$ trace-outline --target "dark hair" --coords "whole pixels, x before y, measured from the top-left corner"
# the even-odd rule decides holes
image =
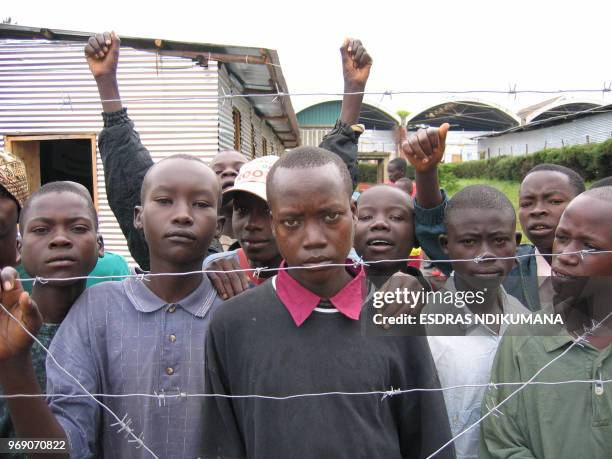
[[[89,191],[82,185],[78,183],[70,181],[58,181],[54,182],[50,182],[41,186],[38,190],[31,194],[29,198],[25,202],[20,217],[19,222],[20,232],[23,234],[28,212],[33,202],[38,198],[45,195],[53,193],[72,193],[82,198],[87,205],[91,217],[94,223],[96,231],[98,230],[98,216]]]
[[[605,186],[599,186],[595,188],[592,187],[591,189],[583,193],[583,195],[596,199],[608,202],[608,203],[612,203],[612,186],[609,185]]]
[[[574,188],[575,192],[575,196],[585,191],[585,185],[584,180],[578,173],[571,169],[561,165],[546,163],[537,165],[527,172],[526,176],[534,172],[545,171],[549,171],[558,172],[564,175],[569,179],[570,185]]]
[[[412,193],[414,186],[413,182],[410,178],[406,177],[402,177],[395,181],[394,185],[397,186],[398,183],[407,183],[409,187],[410,190],[409,193]]]
[[[393,167],[401,171],[405,175],[407,171],[407,167],[408,163],[407,162],[404,158],[399,157],[393,159],[389,161],[388,165],[393,165]]]
[[[266,192],[269,199],[274,195],[272,188],[276,170],[280,168],[289,169],[307,169],[325,166],[329,164],[335,165],[339,172],[339,175],[347,195],[350,200],[353,190],[352,179],[345,163],[341,160],[339,156],[324,149],[317,147],[305,147],[298,147],[287,153],[281,156],[279,160],[272,166],[268,173],[266,184]]]
[[[444,213],[444,221],[445,225],[450,224],[455,216],[463,211],[469,209],[492,209],[508,215],[516,225],[516,215],[515,210],[511,202],[504,193],[492,187],[485,185],[472,185],[464,188],[458,192],[449,200]]]
[[[159,161],[151,166],[147,171],[143,179],[141,187],[140,197],[141,205],[144,200],[145,193],[148,186],[147,179],[152,170],[159,164],[165,161],[179,159],[199,162],[205,166],[208,167],[205,162],[201,159],[195,156],[183,153],[179,153],[164,158]]]
[[[612,176],[608,177],[606,177],[597,181],[593,183],[592,184],[590,188],[591,190],[596,188],[603,187],[612,186]]]
[[[9,199],[15,203],[17,210],[17,219],[18,221],[22,210],[20,205],[19,203],[13,195],[0,184],[0,197]]]

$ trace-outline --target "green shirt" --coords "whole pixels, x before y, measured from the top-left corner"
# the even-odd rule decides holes
[[[89,275],[92,276],[122,276],[129,275],[130,271],[127,263],[124,257],[111,252],[105,252],[104,256],[98,259],[97,263],[93,270]],[[120,277],[113,277],[115,278],[103,279],[87,279],[86,288],[101,282],[108,281],[119,281],[124,280]],[[19,274],[20,278],[31,278],[21,264],[15,268]],[[23,282],[24,290],[31,294],[33,282]]]
[[[608,459],[612,457],[612,385],[597,383],[573,383],[560,385],[531,385],[524,388],[498,409],[504,414],[491,415],[484,420],[481,427],[480,458],[510,458],[573,459],[577,458]],[[541,368],[563,352],[574,340],[565,330],[557,336],[504,336],[496,357],[492,372],[492,382],[526,382]],[[566,354],[543,371],[534,381],[553,382],[576,380],[612,380],[612,344],[601,351],[587,343],[577,344]],[[520,386],[498,386],[488,388],[482,407],[483,415],[508,396]]]

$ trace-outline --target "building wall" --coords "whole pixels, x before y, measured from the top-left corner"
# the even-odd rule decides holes
[[[488,157],[493,157],[503,155],[526,155],[547,148],[559,148],[564,146],[580,144],[602,142],[612,137],[612,113],[601,113],[572,120],[568,120],[560,124],[527,131],[510,133],[494,137],[478,139],[478,151]]]
[[[219,149],[224,150],[234,150],[234,128],[232,112],[234,108],[240,111],[241,117],[241,152],[250,158],[253,156],[251,132],[251,124],[254,128],[255,134],[255,152],[257,157],[273,153],[278,155],[284,151],[284,147],[279,139],[266,122],[259,118],[246,98],[236,97],[219,102]],[[231,79],[225,67],[221,66],[219,70],[219,94],[237,94],[243,91],[236,82]],[[263,152],[263,141],[265,137],[267,145],[267,152]]]
[[[83,44],[37,40],[0,40],[0,122],[0,148],[4,147],[4,134],[24,134],[60,133],[64,134],[97,133],[102,129],[101,108],[96,86],[83,56]],[[152,53],[122,47],[118,75],[121,95],[144,145],[149,149],[154,161],[175,153],[190,153],[208,161],[219,149],[218,139],[219,123],[216,99],[204,99],[218,94],[217,67],[215,62],[210,62],[208,69],[204,69],[185,59],[157,56]],[[97,154],[97,188],[101,231],[104,236],[107,250],[129,257],[126,243],[107,202],[102,164]],[[135,100],[134,99],[174,98],[174,100]],[[184,100],[191,97],[203,97],[198,100]]]

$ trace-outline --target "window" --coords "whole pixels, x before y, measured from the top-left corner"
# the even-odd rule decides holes
[[[241,151],[241,113],[237,108],[233,108],[232,115],[233,119],[234,131],[234,149],[239,152]]]

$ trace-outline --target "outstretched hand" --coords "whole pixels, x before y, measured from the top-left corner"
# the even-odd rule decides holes
[[[27,292],[24,291],[17,272],[12,267],[6,267],[0,273],[0,302],[31,334],[36,335],[42,323],[42,317],[36,305]],[[30,350],[33,340],[20,325],[0,307],[0,362],[26,355]]]
[[[450,127],[449,123],[444,123],[438,128],[419,129],[415,134],[408,135],[405,127],[400,127],[400,144],[403,155],[418,172],[427,172],[435,169],[442,160],[444,156],[446,137]]]
[[[92,75],[96,78],[106,76],[116,75],[119,57],[120,43],[119,37],[113,32],[104,32],[90,37],[87,44],[84,49],[85,55]]]
[[[364,89],[369,76],[373,60],[364,47],[360,40],[356,39],[346,38],[340,49],[341,54],[345,89],[355,90]]]

